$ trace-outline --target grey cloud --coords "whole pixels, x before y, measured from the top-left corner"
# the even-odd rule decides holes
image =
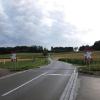
[[[49,12],[48,11],[49,15],[48,17],[53,20],[52,25],[53,26],[48,26],[44,24],[43,24],[42,20],[45,15],[43,13],[42,9],[38,4],[37,0],[9,0],[9,3],[8,0],[2,0],[2,6],[4,10],[4,15],[0,16],[2,20],[0,20],[0,45],[8,46],[25,45],[32,45],[37,44],[42,45],[47,47],[54,46],[59,46],[57,45],[65,46],[63,45],[68,46],[73,45],[76,43],[73,41],[80,42],[76,39],[74,39],[69,36],[74,35],[76,34],[76,28],[69,23],[67,23],[64,21],[64,17],[63,12],[55,11]],[[65,34],[68,37],[64,37]]]

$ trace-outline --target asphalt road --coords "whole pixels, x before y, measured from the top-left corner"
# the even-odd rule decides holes
[[[13,75],[8,76],[1,78],[0,79],[0,100],[59,100],[69,80],[69,79],[74,71],[74,66],[73,66],[69,64],[57,61],[52,61],[52,63],[47,66],[45,66],[40,68],[27,70],[27,71],[17,73]]]
[[[77,96],[77,99],[75,100],[100,100],[100,76],[86,75],[82,74],[84,75],[80,75],[79,80],[80,78],[80,88],[78,92],[79,92]]]

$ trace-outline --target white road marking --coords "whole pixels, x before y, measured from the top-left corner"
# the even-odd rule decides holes
[[[23,71],[22,71],[11,74],[4,76],[1,77],[0,80],[3,79],[8,78],[15,75],[23,73],[29,71],[33,70],[31,69]]]
[[[47,77],[47,75],[50,76],[69,76],[71,74],[46,74]]]
[[[74,71],[71,75],[68,81],[68,83],[67,83],[65,88],[59,100],[69,100],[69,99],[73,86],[73,84],[76,74],[76,70],[74,70]],[[72,99],[70,99],[70,100],[74,100]]]
[[[49,72],[46,72],[30,80],[19,86],[7,92],[0,96],[5,96],[15,91],[24,86],[37,79],[41,77],[42,76],[43,76]]]

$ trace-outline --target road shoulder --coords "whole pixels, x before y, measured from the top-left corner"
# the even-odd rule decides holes
[[[100,100],[100,77],[98,76],[84,75],[80,75],[79,77],[80,81],[80,85],[79,92],[78,91],[77,99],[75,100]]]
[[[9,69],[4,69],[0,68],[0,77],[8,75],[14,73],[8,70]]]

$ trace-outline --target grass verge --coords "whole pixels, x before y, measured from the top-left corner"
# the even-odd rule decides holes
[[[82,59],[72,59],[60,58],[59,61],[62,61],[67,62],[73,64],[78,65],[78,71],[83,73],[92,74],[100,74],[100,61],[96,60],[91,63],[90,65],[86,65]]]
[[[34,68],[38,68],[36,67],[48,64],[48,62],[46,58],[42,57],[40,58],[41,57],[37,58],[36,58],[33,60],[20,61],[16,62],[7,62],[4,64],[5,63],[0,63],[0,68],[10,69],[8,70],[12,71],[20,71],[29,69]]]

